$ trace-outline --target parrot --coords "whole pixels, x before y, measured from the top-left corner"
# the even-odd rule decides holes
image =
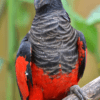
[[[83,33],[75,29],[71,26],[71,20],[68,14],[63,7],[61,0],[34,0],[34,4],[36,12],[36,13],[34,18],[30,29],[26,35],[22,40],[19,47],[16,57],[15,66],[16,78],[21,100],[61,100],[65,97],[72,93],[73,93],[81,100],[87,100],[88,98],[87,96],[78,85],[79,80],[82,78],[85,68],[86,65],[87,51],[86,41],[84,36]]]

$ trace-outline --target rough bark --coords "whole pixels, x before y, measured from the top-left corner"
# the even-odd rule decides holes
[[[91,100],[100,100],[97,98],[100,98],[100,75],[99,77],[90,82],[83,87],[82,88],[82,89],[86,94],[90,99],[91,97]],[[73,94],[72,94],[68,96],[61,100],[79,100],[78,97]]]

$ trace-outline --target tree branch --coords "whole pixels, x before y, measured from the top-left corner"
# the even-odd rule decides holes
[[[90,82],[83,87],[82,86],[82,90],[86,93],[89,98],[93,98],[90,100],[95,100],[99,98],[100,98],[100,75],[99,77]],[[72,94],[68,96],[61,100],[79,100],[78,97],[73,94]]]

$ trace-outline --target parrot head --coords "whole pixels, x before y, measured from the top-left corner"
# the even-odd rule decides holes
[[[37,9],[35,10],[39,9],[45,5],[51,4],[50,3],[51,0],[34,0],[35,9]]]
[[[50,7],[55,6],[53,7],[60,5],[62,5],[61,0],[34,0],[34,5],[36,10],[38,10],[42,8],[43,7],[48,6],[52,6]],[[59,7],[58,6],[58,8],[59,8]]]

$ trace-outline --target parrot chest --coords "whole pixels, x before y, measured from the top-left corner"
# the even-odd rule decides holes
[[[32,45],[32,64],[31,68],[32,70],[33,84],[33,89],[30,85],[30,91],[32,95],[39,94],[43,94],[43,100],[52,100],[50,99],[60,100],[66,96],[69,89],[72,85],[77,84],[78,78],[78,59],[77,40],[77,34],[66,19],[65,17],[67,17],[64,15],[55,15],[51,16],[46,16],[34,19],[31,29],[29,33],[28,38],[30,42]],[[62,12],[61,14],[63,14]]]
[[[44,73],[47,73],[49,75],[53,75],[57,74],[56,75],[60,73],[65,74],[63,73],[68,73],[72,72],[72,68],[73,70],[76,66],[75,65],[78,59],[77,48],[75,47],[71,52],[71,49],[70,49],[66,51],[66,48],[52,48],[44,46],[43,48],[39,48],[40,46],[38,47],[34,47],[36,51],[33,51],[32,56],[33,60],[32,58],[33,61],[38,67],[43,69]]]
[[[72,73],[68,74],[64,74],[60,73],[58,75],[54,75],[50,76],[48,74],[44,73],[43,69],[38,67],[33,63],[32,66],[32,76],[34,77],[33,80],[33,88],[30,84],[30,92],[32,93],[30,93],[32,96],[38,94],[43,94],[43,100],[49,100],[53,99],[56,100],[60,100],[66,96],[69,90],[72,85],[77,84],[77,79],[78,75],[77,77],[78,71],[78,64],[74,65],[76,66],[75,69],[72,70]],[[52,77],[54,78],[51,78]]]
[[[29,38],[28,36],[30,43],[31,41],[32,47],[32,62],[34,62],[38,67],[43,69],[44,73],[48,74],[49,76],[52,75],[59,74],[61,72],[62,74],[67,73],[69,73],[73,71],[71,70],[75,68],[75,65],[78,59],[77,42],[77,34],[66,19],[63,17],[67,17],[64,15],[53,15],[51,16],[46,16],[34,19],[31,29],[29,33]]]

